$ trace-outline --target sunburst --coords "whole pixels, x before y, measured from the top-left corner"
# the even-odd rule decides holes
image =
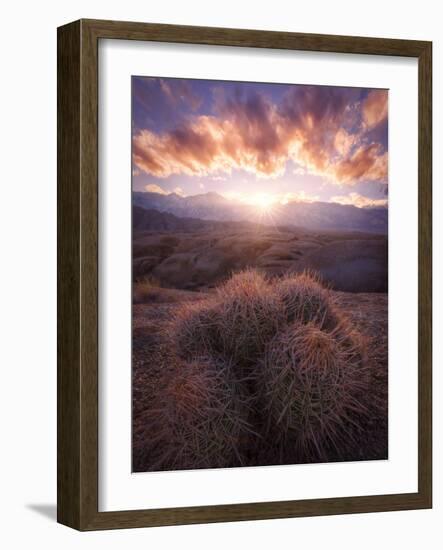
[[[272,211],[275,206],[277,202],[276,198],[272,195],[268,193],[257,193],[248,198],[248,203],[256,207],[260,212],[264,213]]]

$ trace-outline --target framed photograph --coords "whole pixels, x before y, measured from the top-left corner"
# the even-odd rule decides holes
[[[430,42],[88,20],[81,20],[58,28],[58,522],[80,530],[91,530],[430,508],[432,504],[431,327],[432,46]]]

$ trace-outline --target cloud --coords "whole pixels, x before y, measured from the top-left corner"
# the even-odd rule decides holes
[[[179,79],[170,79],[167,81],[164,79],[159,79],[160,89],[170,104],[175,108],[180,102],[190,107],[194,111],[198,109],[202,103],[202,99],[193,92],[190,84],[188,81]]]
[[[273,146],[267,147],[268,141],[264,131],[257,127],[241,126],[241,121],[234,119],[221,119],[211,116],[200,116],[191,122],[165,134],[159,135],[144,129],[133,137],[133,159],[136,166],[148,173],[160,177],[167,177],[173,174],[180,174],[206,176],[215,172],[231,173],[232,169],[242,169],[261,177],[275,177],[283,173],[288,157],[284,142],[276,142]]]
[[[388,90],[371,90],[363,103],[362,110],[364,122],[367,128],[372,128],[376,126],[387,119],[388,111]]]
[[[377,181],[381,183],[386,183],[388,175],[388,153],[383,151],[382,147],[379,144],[373,143],[366,146],[360,146],[351,156],[332,166],[331,171],[335,178],[342,183],[352,183],[360,181],[364,179],[369,180]]]
[[[361,101],[362,91],[357,89],[314,86],[298,86],[290,89],[278,105],[263,94],[256,92],[247,93],[243,87],[227,97],[221,89],[217,92],[213,115],[196,115],[183,121],[171,131],[156,133],[147,129],[140,130],[133,136],[133,161],[136,167],[154,176],[165,178],[173,174],[181,174],[201,176],[231,174],[233,170],[243,170],[262,178],[274,178],[284,174],[289,159],[298,165],[298,170],[325,177],[337,184],[352,185],[361,181],[387,182],[387,153],[379,142],[366,144],[365,133],[381,120],[384,112],[383,101],[388,99],[377,90]],[[164,93],[170,95],[169,84]]]
[[[280,204],[287,204],[291,202],[306,202],[310,203],[320,201],[320,195],[314,195],[308,194],[304,191],[297,192],[290,192],[283,194],[279,199]]]
[[[171,191],[167,191],[165,190],[160,186],[156,184],[152,183],[145,186],[145,191],[152,193],[155,193],[163,195],[169,195],[173,193],[177,194],[184,197],[186,195],[181,187],[176,187]]]
[[[188,115],[196,112],[202,103],[202,98],[194,92],[194,84],[190,81],[178,79],[163,79],[151,77],[132,77],[133,119],[133,128],[135,132],[148,127],[157,127],[158,129],[169,130],[176,126],[178,122],[186,119]]]
[[[358,101],[360,92],[356,89],[315,86],[298,86],[290,89],[279,109],[286,135],[290,143],[290,152],[294,160],[310,172],[322,175],[328,175],[331,165],[339,159],[340,153],[336,147],[336,136],[344,136],[349,134],[343,128],[355,123],[354,105]]]
[[[333,202],[344,205],[352,205],[360,208],[377,207],[387,207],[388,203],[387,199],[372,199],[359,194],[355,192],[351,192],[350,194],[342,196],[335,196],[330,199],[330,202]]]
[[[149,184],[145,186],[145,191],[152,193],[155,193],[164,195],[168,195],[170,193],[166,191],[163,188],[156,184]]]
[[[356,143],[357,139],[357,135],[350,134],[343,128],[339,128],[334,138],[334,146],[336,150],[340,156],[345,157],[349,154],[352,148]]]
[[[294,174],[297,175],[306,175],[306,169],[300,166],[297,166],[293,171]]]

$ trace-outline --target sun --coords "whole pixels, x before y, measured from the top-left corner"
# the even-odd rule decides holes
[[[266,193],[258,193],[250,197],[249,202],[253,205],[257,207],[260,211],[265,212],[271,210],[274,205],[276,201],[274,197],[270,194]]]

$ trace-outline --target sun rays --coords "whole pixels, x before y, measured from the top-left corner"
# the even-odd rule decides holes
[[[271,194],[267,193],[257,193],[252,195],[247,199],[247,203],[251,205],[256,207],[258,211],[265,213],[270,211],[277,203],[277,198]]]

